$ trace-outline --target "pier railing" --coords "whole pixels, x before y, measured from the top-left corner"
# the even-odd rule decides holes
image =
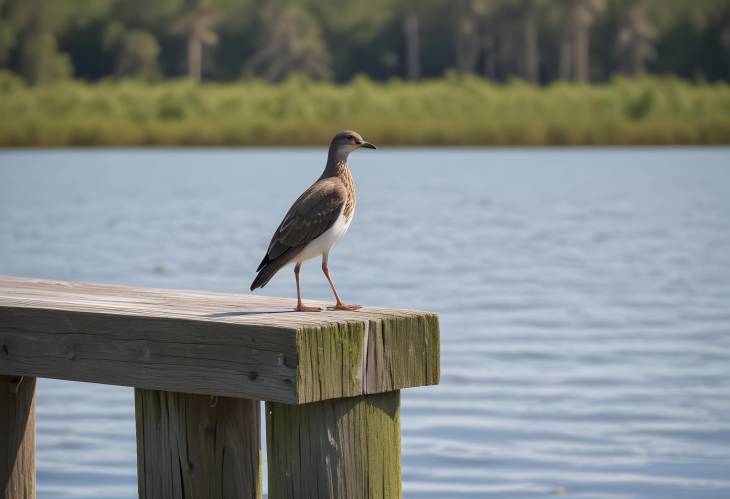
[[[434,313],[368,308],[355,312],[294,313],[292,299],[75,283],[0,276],[0,489],[6,498],[23,499],[35,497],[35,379],[42,377],[135,387],[135,400],[139,496],[144,499],[261,498],[260,401],[265,401],[269,498],[401,498],[400,389],[439,383],[439,325]]]

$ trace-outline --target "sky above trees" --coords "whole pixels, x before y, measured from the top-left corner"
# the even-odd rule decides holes
[[[295,74],[343,83],[362,73],[378,81],[395,77],[414,80],[444,76],[448,73],[475,74],[500,82],[516,78],[545,84],[558,79],[577,81],[603,81],[618,73],[634,75],[644,73],[673,74],[690,79],[730,81],[730,0],[369,0],[365,3],[339,0],[153,0],[0,0],[0,67],[12,71],[33,84],[68,78],[95,80],[106,78],[134,78],[152,81],[167,78],[187,77],[197,80],[231,81],[244,77],[257,77],[276,82]]]

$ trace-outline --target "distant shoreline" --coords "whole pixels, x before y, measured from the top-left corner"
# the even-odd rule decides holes
[[[336,129],[356,128],[379,146],[601,146],[730,145],[730,84],[692,83],[674,78],[613,79],[610,83],[593,85],[561,83],[538,87],[517,81],[505,85],[490,83],[476,77],[448,78],[412,83],[397,81],[376,83],[361,77],[346,85],[315,82],[296,77],[278,86],[255,80],[233,83],[205,83],[197,85],[184,79],[150,84],[132,80],[91,83],[72,81],[30,87],[8,73],[0,73],[0,147],[13,148],[40,147],[125,147],[148,146],[166,147],[195,146],[213,147],[322,146]]]

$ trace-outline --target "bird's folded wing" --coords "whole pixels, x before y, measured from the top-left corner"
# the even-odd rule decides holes
[[[339,178],[334,177],[319,180],[304,192],[291,207],[273,236],[267,252],[268,259],[273,260],[280,256],[289,249],[305,245],[318,237],[333,225],[339,217],[347,198],[347,190]]]

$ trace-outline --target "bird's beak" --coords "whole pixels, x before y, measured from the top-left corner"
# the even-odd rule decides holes
[[[361,147],[372,149],[378,149],[374,145],[368,142],[364,142],[360,144],[360,148]]]

